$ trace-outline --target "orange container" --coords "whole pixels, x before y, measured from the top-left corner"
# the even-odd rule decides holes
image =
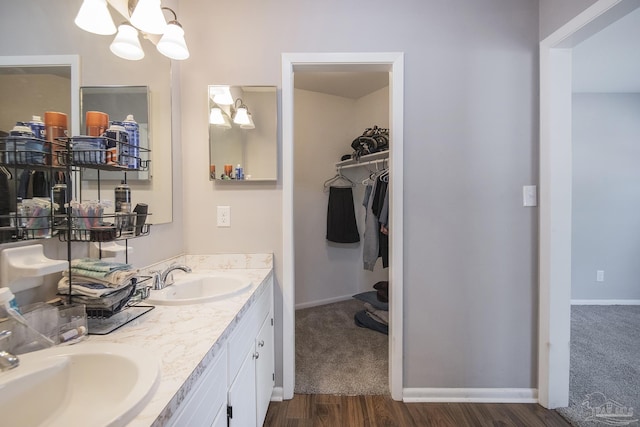
[[[44,118],[46,138],[49,146],[47,151],[51,153],[51,158],[49,164],[56,166],[63,166],[64,164],[60,162],[60,152],[65,150],[66,141],[62,141],[57,138],[64,138],[68,137],[68,121],[66,113],[48,111],[44,113]]]
[[[102,112],[94,111],[87,111],[86,114],[85,125],[86,123],[86,135],[91,136],[102,136],[105,131],[109,128],[109,118],[108,114]]]

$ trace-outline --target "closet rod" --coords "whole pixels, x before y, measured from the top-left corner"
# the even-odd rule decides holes
[[[388,162],[388,159],[384,158],[386,159],[370,160],[372,161],[362,162],[357,163],[341,166],[337,166],[336,169],[338,171],[345,169],[357,167],[370,165]]]

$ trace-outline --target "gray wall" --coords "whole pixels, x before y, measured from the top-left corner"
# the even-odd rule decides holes
[[[408,387],[536,387],[537,295],[537,209],[522,207],[522,185],[537,183],[538,162],[538,2],[534,0],[371,1],[367,2],[284,0],[277,2],[253,2],[242,0],[223,4],[202,0],[181,2],[179,14],[193,56],[182,64],[182,102],[184,161],[185,250],[190,253],[274,250],[276,263],[276,331],[281,327],[282,247],[281,186],[218,187],[207,180],[207,84],[281,84],[281,52],[401,51],[405,53],[404,130],[404,210],[405,346],[404,384]],[[232,205],[232,228],[222,229],[205,225],[210,217],[201,212],[220,204]],[[376,24],[377,31],[357,31],[364,22]],[[277,346],[281,345],[282,335],[277,331]]]
[[[539,0],[539,13],[540,21],[539,26],[540,36],[540,40],[544,39],[580,13],[599,0]]]
[[[640,169],[637,164],[640,157],[640,94],[575,93],[573,97],[573,154],[572,239],[572,299],[640,299],[640,287],[637,282],[640,275],[640,197]],[[605,282],[596,282],[596,270],[605,270]]]

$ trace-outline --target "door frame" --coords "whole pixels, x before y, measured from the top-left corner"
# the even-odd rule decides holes
[[[360,53],[282,53],[282,125],[283,155],[282,166],[283,198],[282,202],[283,220],[283,272],[282,295],[283,342],[282,355],[283,399],[293,399],[295,380],[295,280],[293,191],[294,185],[294,71],[388,71],[390,78],[390,192],[389,218],[391,234],[389,240],[390,250],[389,281],[394,285],[390,287],[389,370],[389,383],[391,395],[394,400],[403,400],[403,269],[403,151],[404,57],[403,52]]]
[[[638,7],[638,0],[599,0],[591,6],[540,42],[540,199],[539,222],[539,328],[538,351],[538,400],[541,405],[550,409],[569,406],[570,321],[571,277],[571,233],[572,211],[571,204],[572,186],[572,48],[589,37]]]

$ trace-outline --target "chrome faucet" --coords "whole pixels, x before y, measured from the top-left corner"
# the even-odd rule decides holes
[[[0,351],[0,371],[6,371],[15,368],[19,365],[19,358],[16,356],[6,351]],[[8,339],[11,335],[11,331],[5,330],[0,331],[0,340]]]
[[[191,273],[192,269],[188,266],[184,265],[173,264],[165,269],[163,272],[156,272],[154,279],[153,289],[157,290],[162,289],[166,286],[170,285],[174,283],[173,275],[171,273],[175,270],[181,270],[187,273]]]

